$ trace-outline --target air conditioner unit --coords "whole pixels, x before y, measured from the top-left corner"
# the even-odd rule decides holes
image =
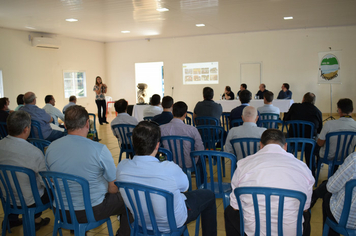
[[[60,45],[60,41],[54,38],[44,37],[33,37],[32,41],[32,45],[33,47],[44,48],[55,49],[59,49]]]

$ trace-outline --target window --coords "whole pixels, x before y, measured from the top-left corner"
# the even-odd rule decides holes
[[[0,69],[0,98],[4,97],[3,83],[2,72]]]
[[[65,71],[63,72],[64,82],[64,88],[65,98],[69,98],[70,96],[74,95],[78,98],[79,97],[86,97],[86,76],[84,71]]]

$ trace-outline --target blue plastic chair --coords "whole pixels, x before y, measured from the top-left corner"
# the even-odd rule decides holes
[[[348,181],[345,186],[345,198],[342,212],[338,223],[329,219],[327,216],[326,221],[323,230],[323,236],[328,236],[329,228],[331,228],[338,233],[347,236],[356,235],[356,229],[351,229],[346,227],[350,213],[351,206],[353,195],[353,190],[356,186],[356,179],[354,179]]]
[[[46,146],[47,148],[51,143],[50,141],[42,139],[28,138],[28,141],[35,146],[40,149],[43,153],[45,155]]]
[[[156,157],[161,161],[173,161],[173,155],[171,151],[167,149],[163,148],[160,147],[158,150]]]
[[[261,121],[264,120],[279,120],[279,114],[271,113],[261,113],[259,116],[259,117]]]
[[[120,148],[119,162],[121,161],[122,155],[125,151],[126,155],[126,158],[129,158],[130,155],[134,156],[134,152],[132,143],[131,138],[127,136],[128,133],[132,133],[132,130],[136,127],[135,125],[123,124],[116,124],[118,125],[113,125],[112,128],[114,131],[116,135],[115,135],[118,140]]]
[[[145,122],[146,121],[150,121],[154,118],[152,116],[148,116],[143,118]]]
[[[97,133],[96,124],[96,115],[92,113],[89,113],[89,119],[92,120],[93,120],[93,128],[90,128],[89,130],[89,134],[93,134],[93,141],[95,141],[99,142],[98,131]]]
[[[195,126],[193,117],[193,113],[189,111],[187,111],[187,114],[185,119],[184,122],[185,123],[189,125]]]
[[[221,151],[223,151],[224,141],[223,134],[224,136],[224,131],[223,127],[219,126],[207,125],[203,125],[201,126],[197,126],[197,128],[201,136],[204,146],[206,150],[215,150],[217,149],[216,146],[217,143],[220,143],[221,147]]]
[[[283,126],[284,122],[280,120],[270,119],[264,119],[266,120],[262,120],[258,122],[258,126],[261,127],[263,127],[267,129],[279,129],[279,124],[282,128]]]
[[[106,222],[107,224],[109,235],[113,236],[113,231],[110,217],[99,221],[95,220],[92,208],[90,197],[89,184],[87,180],[79,176],[56,172],[48,171],[44,171],[40,173],[46,186],[47,191],[52,193],[50,200],[53,207],[53,211],[55,218],[53,232],[53,236],[56,236],[59,230],[60,235],[62,236],[62,228],[72,230],[74,230],[74,234],[80,236],[84,236],[86,231],[96,228]],[[73,204],[71,191],[80,192],[82,193],[82,201],[86,211],[87,223],[78,223]],[[70,212],[70,218],[67,217],[66,210]]]
[[[7,129],[7,125],[6,122],[0,122],[0,140],[4,138],[8,135]]]
[[[259,187],[237,187],[234,191],[237,201],[239,207],[240,221],[240,229],[241,235],[244,235],[244,207],[242,204],[241,195],[250,195],[249,200],[250,202],[251,196],[253,201],[255,217],[255,235],[260,235],[260,227],[261,229],[260,219],[259,208],[261,204],[262,208],[266,214],[266,235],[271,235],[271,196],[279,196],[278,205],[278,235],[283,235],[283,222],[284,202],[286,197],[290,198],[294,198],[299,201],[298,214],[297,219],[296,230],[297,228],[296,235],[298,236],[302,236],[302,224],[303,212],[307,196],[302,192],[291,190],[275,188]],[[265,195],[265,204],[258,203],[258,195]],[[262,200],[260,198],[260,203]],[[247,201],[247,199],[244,200]],[[291,199],[288,200],[291,201]]]
[[[243,120],[241,119],[235,119],[231,121],[230,125],[230,129],[234,127],[235,127],[239,126],[243,124]]]
[[[284,123],[284,127],[286,127],[287,133],[287,138],[293,137],[300,138],[313,138],[314,135],[315,125],[314,123],[308,121],[298,120],[292,120],[290,121],[285,121]],[[291,133],[291,134],[289,133],[290,131]]]
[[[44,204],[42,202],[39,193],[36,180],[36,175],[34,171],[28,168],[6,165],[0,165],[0,179],[2,186],[0,190],[1,194],[1,200],[3,205],[4,215],[4,219],[2,227],[2,235],[6,235],[6,228],[10,234],[11,232],[8,220],[8,214],[22,214],[23,224],[23,231],[28,233],[28,235],[36,236],[35,227],[35,214],[39,213],[51,207],[50,203]],[[28,176],[33,196],[36,206],[29,208],[26,203],[24,199],[20,184],[17,175],[20,174]],[[18,207],[18,201],[20,204]]]
[[[221,125],[222,123],[222,126],[227,133],[230,129],[230,114],[232,113],[228,112],[223,112],[222,114],[221,121],[222,119]]]
[[[174,212],[174,205],[173,194],[165,190],[135,183],[119,182],[115,182],[120,191],[120,192],[123,197],[126,207],[129,208],[134,217],[134,222],[130,224],[131,230],[131,236],[159,236],[163,235],[178,236],[182,235],[187,236],[189,235],[186,225],[184,225],[178,228],[176,222]],[[163,206],[165,206],[167,213],[167,217],[164,217],[163,219],[167,220],[167,224],[169,227],[169,233],[160,232],[157,221],[162,223],[162,217],[163,216],[156,217],[154,209]],[[159,206],[154,205],[152,201],[155,197],[160,199]],[[145,220],[145,215],[150,218]]]
[[[218,126],[219,124],[219,123],[218,119],[214,118],[215,117],[199,116],[201,117],[196,117],[195,120],[195,126],[198,127],[196,126],[207,125],[214,125]]]
[[[286,139],[287,147],[287,152],[289,152],[293,154],[297,159],[298,157],[298,150],[300,153],[300,160],[303,161],[306,154],[306,150],[307,145],[310,149],[310,152],[309,163],[306,163],[313,172],[313,163],[315,167],[315,159],[314,150],[316,145],[316,141],[312,139],[306,138],[288,138]]]
[[[237,138],[235,139],[231,139],[230,142],[232,146],[234,153],[238,160],[239,160],[246,157],[247,156],[254,154],[260,149],[260,139],[258,138]]]
[[[222,198],[223,200],[224,209],[228,206],[230,202],[231,184],[231,180],[233,176],[234,172],[236,168],[236,164],[237,160],[235,155],[229,153],[217,151],[194,151],[190,154],[193,161],[198,156],[201,161],[202,165],[202,169],[199,168],[198,169],[194,161],[193,164],[196,175],[196,184],[198,188],[209,189],[215,193],[216,198]],[[230,181],[227,182],[223,182],[223,175],[221,171],[222,167],[224,164],[225,158],[229,159],[231,168],[230,171]],[[203,170],[204,175],[204,179],[202,180],[199,179],[200,174],[196,174]],[[216,170],[214,167],[214,162],[216,162]]]
[[[40,124],[39,122],[35,120],[31,120],[31,129],[29,137],[30,138],[44,139],[43,136]]]
[[[343,164],[345,158],[354,152],[355,148],[356,140],[356,132],[343,131],[341,132],[331,132],[326,135],[326,137],[324,157],[320,157],[318,163],[317,168],[317,172],[315,180],[315,188],[317,185],[319,176],[322,163],[328,164],[328,178],[334,174],[334,169],[335,167]],[[330,145],[336,145],[336,150],[333,156],[334,156],[332,160],[328,160]]]
[[[187,174],[189,182],[189,191],[193,190],[192,189],[191,172],[194,171],[194,166],[188,167],[186,166],[186,162],[185,158],[189,158],[190,161],[190,156],[186,157],[184,157],[184,143],[189,143],[186,147],[190,146],[190,152],[194,151],[195,140],[194,139],[190,137],[178,136],[163,136],[165,137],[161,137],[161,145],[165,148],[171,151],[173,155],[173,161],[177,164],[182,168],[183,172]]]

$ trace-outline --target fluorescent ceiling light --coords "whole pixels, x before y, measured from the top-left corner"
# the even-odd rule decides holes
[[[130,31],[121,31],[121,33],[125,33],[126,35],[126,33],[130,33]]]
[[[204,27],[206,25],[204,24],[196,24],[196,27]]]
[[[165,8],[159,8],[155,10],[158,10],[156,11],[162,12],[169,11],[169,9]]]
[[[68,22],[77,22],[78,20],[79,19],[69,18],[65,20]]]
[[[291,16],[287,17],[284,17],[284,20],[290,20],[294,18]]]
[[[35,30],[35,28],[34,27],[26,26],[25,28],[33,30]]]

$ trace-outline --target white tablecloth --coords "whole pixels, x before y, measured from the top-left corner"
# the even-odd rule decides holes
[[[216,103],[220,103],[222,105],[223,111],[224,112],[229,112],[236,107],[241,105],[241,102],[238,100],[217,100]],[[272,104],[280,109],[280,112],[288,112],[289,109],[292,104],[294,103],[293,99],[284,100],[280,100],[274,99],[276,100],[273,100]],[[259,99],[257,100],[252,100],[250,101],[250,105],[256,108],[260,107],[264,105],[264,101],[263,99]]]
[[[136,118],[139,122],[143,120],[143,112],[145,108],[151,106],[149,105],[134,105],[133,110],[132,116]]]

